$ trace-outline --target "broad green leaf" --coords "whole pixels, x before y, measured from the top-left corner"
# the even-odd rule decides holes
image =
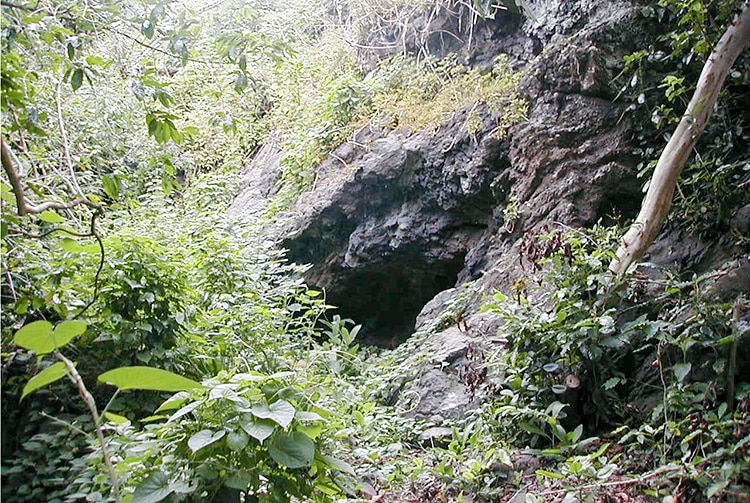
[[[262,419],[270,419],[285,428],[292,422],[295,414],[295,409],[290,403],[284,400],[279,400],[269,405],[262,404],[254,406],[251,410],[251,413],[256,417]]]
[[[559,473],[557,473],[539,469],[535,473],[539,476],[554,479],[561,479],[565,478],[565,476]]]
[[[691,369],[691,363],[678,363],[680,364],[675,364],[672,368],[678,381],[678,382],[682,382],[689,373]]]
[[[166,475],[160,472],[154,472],[141,482],[134,492],[130,503],[157,503],[163,500],[173,492],[169,485],[169,481]]]
[[[60,246],[64,251],[74,253],[85,251],[85,248],[81,245],[75,239],[69,238],[65,238],[61,241]]]
[[[202,385],[192,380],[165,370],[150,367],[138,366],[131,367],[122,367],[105,372],[99,376],[98,381],[115,386],[121,390],[139,389],[144,390],[169,391],[185,391],[202,387]]]
[[[314,412],[304,411],[296,411],[295,416],[294,416],[297,420],[302,421],[322,421],[325,419],[318,414]]]
[[[304,434],[300,432],[293,432],[290,434],[281,433],[275,436],[272,442],[269,446],[268,451],[272,459],[281,465],[293,469],[302,468],[311,465],[314,459],[315,451],[315,446],[312,440]]]
[[[54,350],[55,346],[52,338],[53,324],[47,321],[42,320],[29,323],[17,331],[14,337],[13,342],[17,345],[26,349],[34,351],[40,355],[46,354]]]
[[[172,422],[190,413],[197,408],[203,404],[206,400],[201,400],[189,403],[176,412],[168,419],[168,423]]]
[[[227,437],[227,447],[235,452],[239,452],[243,450],[247,445],[249,441],[249,437],[245,432],[241,430],[237,430],[229,433]]]
[[[167,410],[171,410],[179,408],[190,396],[189,392],[182,391],[177,393],[168,399],[155,411],[156,413]]]
[[[343,472],[355,475],[355,472],[352,466],[343,460],[325,455],[322,456],[326,462],[330,467]]]
[[[50,210],[46,210],[39,214],[39,219],[45,222],[50,223],[62,223],[66,221],[62,216],[55,212]]]
[[[87,323],[85,322],[73,320],[67,320],[69,321],[64,321],[58,324],[53,331],[54,340],[58,347],[62,347],[68,343],[74,338],[84,333],[87,328]]]
[[[240,425],[246,433],[260,442],[261,444],[275,431],[276,427],[273,422],[262,420],[258,421],[246,418],[240,421]]]
[[[98,56],[92,55],[89,56],[85,58],[88,65],[93,66],[99,66],[105,68],[109,66],[109,62]]]
[[[67,375],[68,370],[63,362],[58,362],[45,369],[38,374],[31,378],[23,389],[22,393],[21,400],[29,394],[42,387],[57,381]]]
[[[126,417],[116,414],[109,412],[104,412],[103,416],[108,420],[115,424],[120,425],[118,424],[123,424],[129,421],[130,420]]]
[[[75,337],[85,332],[87,325],[85,322],[71,320],[62,322],[52,329],[52,324],[47,321],[38,321],[30,323],[21,328],[16,334],[14,338],[14,343],[26,349],[33,350],[39,355],[47,354],[67,344]]]
[[[357,410],[356,410],[352,412],[355,419],[360,427],[364,427],[365,425],[365,418],[361,411]]]
[[[71,86],[74,91],[80,88],[83,82],[83,78],[84,74],[82,68],[76,68],[73,72],[70,79]]]
[[[121,183],[119,179],[114,175],[103,175],[102,180],[103,188],[106,194],[113,199],[117,199],[119,195],[121,187]]]
[[[236,472],[231,475],[230,474],[224,482],[224,486],[242,491],[246,491],[252,482],[257,482],[258,476],[251,473],[245,472]]]
[[[188,445],[192,452],[195,453],[199,450],[223,438],[226,433],[223,429],[214,433],[212,430],[205,429],[194,434],[188,441]]]
[[[310,438],[314,440],[321,434],[323,430],[323,426],[318,422],[308,425],[301,425],[296,428],[296,431],[300,431],[306,435]]]

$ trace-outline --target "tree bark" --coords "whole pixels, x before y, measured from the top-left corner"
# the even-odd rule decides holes
[[[627,271],[631,264],[640,258],[655,239],[669,211],[678,178],[691,153],[697,139],[703,131],[711,115],[727,75],[736,59],[750,41],[750,0],[746,0],[739,15],[722,36],[704,66],[695,91],[685,113],[659,159],[640,211],[635,221],[622,238],[614,259],[609,268],[613,273],[620,275]]]

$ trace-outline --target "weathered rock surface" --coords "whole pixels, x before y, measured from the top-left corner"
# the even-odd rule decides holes
[[[372,42],[393,42],[401,36],[399,49],[441,55],[453,51],[468,65],[487,67],[501,54],[509,54],[515,66],[527,69],[520,89],[529,104],[527,119],[513,127],[502,141],[491,132],[496,121],[487,110],[478,110],[486,124],[485,132],[471,137],[463,127],[469,110],[460,110],[433,135],[363,128],[322,163],[313,189],[297,198],[286,215],[280,215],[273,229],[294,262],[313,264],[305,278],[311,285],[325,289],[328,302],[339,307],[342,315],[363,324],[363,343],[393,346],[408,338],[416,326],[424,328],[450,305],[458,319],[465,314],[469,319],[438,331],[431,340],[436,356],[405,390],[420,397],[414,413],[421,416],[457,417],[475,403],[470,374],[478,368],[467,353],[479,354],[492,344],[499,320],[474,314],[486,295],[496,288],[504,289],[526,272],[518,265],[523,234],[545,229],[587,226],[618,215],[635,216],[642,196],[628,119],[613,82],[622,68],[623,56],[645,46],[654,35],[632,2],[613,0],[529,1],[534,16],[525,20],[510,14],[480,23],[471,34],[461,32],[455,18],[417,17],[414,32],[399,34],[374,33]],[[732,258],[719,250],[669,234],[653,247],[649,259],[656,263],[715,267]],[[269,149],[266,162],[254,162],[248,175],[253,178],[232,210],[240,214],[256,211],[272,185],[279,158]],[[520,202],[517,220],[504,222],[504,211],[511,199]],[[460,291],[454,287],[474,280],[470,295],[456,305]],[[747,211],[738,213],[734,226],[740,229],[747,228]],[[737,283],[716,285],[716,291],[735,293]],[[739,277],[747,272],[743,261],[730,274]]]
[[[555,223],[570,226],[587,225],[614,213],[631,214],[640,202],[640,182],[636,180],[627,122],[622,120],[623,106],[612,102],[617,90],[610,84],[623,58],[644,35],[634,26],[634,9],[624,2],[583,1],[570,3],[536,2],[535,11],[567,20],[550,31],[549,24],[528,19],[520,29],[519,17],[500,17],[479,26],[470,42],[448,44],[448,49],[461,51],[468,61],[495,57],[509,48],[518,62],[532,58],[536,48],[546,43],[545,52],[531,62],[521,90],[530,103],[528,119],[514,128],[503,142],[491,133],[493,120],[485,109],[481,111],[487,125],[484,135],[470,136],[463,127],[468,110],[458,111],[434,136],[364,129],[321,164],[314,189],[300,196],[276,230],[292,261],[314,264],[306,276],[309,283],[326,290],[328,301],[362,324],[364,342],[387,346],[403,341],[413,331],[417,314],[435,294],[468,280],[481,279],[488,289],[510,283],[518,274],[518,243],[524,232]],[[503,209],[511,195],[521,202],[521,216],[512,228],[502,222]]]
[[[242,184],[241,192],[234,200],[228,209],[228,213],[242,221],[249,221],[261,217],[267,207],[269,199],[275,192],[275,186],[280,173],[280,164],[282,157],[282,152],[278,140],[272,135],[255,155],[252,160],[243,170],[241,174]]]
[[[477,143],[466,133],[456,133],[465,116],[458,114],[439,134],[432,136],[417,134],[407,137],[397,131],[384,136],[378,131],[366,129],[359,132],[353,142],[341,146],[321,166],[316,187],[298,198],[289,213],[293,218],[282,218],[278,235],[287,236],[282,243],[292,261],[314,264],[306,277],[309,283],[326,290],[328,303],[339,306],[342,312],[364,324],[365,341],[385,345],[398,343],[412,332],[417,314],[435,294],[454,285],[468,253],[486,229],[495,204],[492,183],[507,167],[501,154],[501,142],[489,135]]]

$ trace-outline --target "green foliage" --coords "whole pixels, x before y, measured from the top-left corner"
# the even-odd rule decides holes
[[[30,379],[23,389],[21,396],[21,400],[29,394],[39,389],[44,386],[48,385],[57,381],[68,375],[68,371],[63,362],[58,362],[46,368]]]
[[[254,372],[230,374],[223,373],[204,382],[202,387],[178,393],[163,403],[141,430],[128,422],[115,426],[116,432],[109,445],[121,450],[117,471],[122,474],[128,491],[133,493],[133,501],[162,501],[174,492],[191,501],[202,501],[225,486],[253,495],[261,501],[288,501],[291,496],[329,502],[329,496],[343,491],[337,483],[344,484],[343,473],[352,471],[345,462],[324,455],[321,451],[326,439],[334,431],[337,421],[331,413],[317,406],[313,396],[306,392],[304,382],[292,372],[279,372],[269,375]]]
[[[17,434],[22,443],[11,458],[4,454],[2,468],[2,497],[4,501],[29,502],[64,500],[71,495],[70,485],[84,465],[84,457],[88,454],[86,437],[79,432],[91,429],[91,418],[85,415],[81,416],[59,415],[60,422],[45,425],[44,431],[34,431],[42,418],[35,417],[26,424],[20,425]]]
[[[16,332],[13,341],[16,345],[29,350],[34,351],[37,355],[42,356],[68,344],[74,338],[80,335],[86,331],[87,324],[84,322],[68,320],[59,324],[53,329],[52,324],[47,321],[36,321],[26,325]]]
[[[133,389],[167,391],[180,391],[189,390],[200,387],[199,383],[167,371],[156,368],[138,366],[134,367],[121,367],[111,370],[99,375],[98,381],[115,386],[120,390],[129,390]]]
[[[627,278],[623,284],[607,287],[608,265],[619,231],[611,228],[596,228],[590,231],[572,231],[564,235],[553,233],[537,237],[539,244],[523,246],[528,260],[544,274],[535,290],[520,290],[514,299],[498,293],[487,307],[503,316],[510,347],[488,361],[489,379],[497,386],[495,402],[488,413],[501,425],[504,438],[545,448],[541,453],[563,461],[558,471],[541,474],[571,484],[580,483],[580,477],[597,477],[612,473],[612,463],[604,459],[599,464],[569,456],[599,442],[597,438],[587,438],[611,424],[642,424],[641,428],[622,427],[615,432],[620,443],[644,452],[653,469],[672,463],[685,464],[686,469],[678,475],[691,478],[708,494],[730,494],[747,489],[748,481],[742,474],[750,460],[741,453],[746,443],[735,426],[748,415],[744,405],[730,413],[727,403],[720,400],[731,359],[724,350],[746,329],[743,323],[729,329],[726,322],[727,305],[708,300],[700,294],[706,279],[699,278],[683,283],[669,277],[662,282],[663,294],[645,296],[639,278]],[[736,388],[731,404],[749,400],[746,383]],[[655,399],[656,405],[634,415],[639,403]],[[643,459],[620,459],[616,465],[643,463]]]
[[[316,165],[366,119],[386,128],[435,130],[461,112],[468,134],[498,133],[523,117],[526,108],[515,93],[520,77],[503,58],[485,75],[454,64],[399,55],[363,78],[347,30],[368,24],[359,14],[379,12],[384,23],[400,23],[404,12],[445,8],[443,2],[356,2],[345,16],[342,1],[246,2],[232,0],[203,8],[198,24],[189,2],[46,2],[3,6],[2,69],[3,142],[17,155],[30,201],[83,199],[95,204],[18,216],[11,186],[2,183],[2,261],[3,419],[17,435],[2,459],[4,501],[115,501],[101,446],[90,432],[101,427],[126,502],[209,501],[231,491],[262,502],[331,501],[389,493],[406,500],[505,501],[508,488],[522,480],[512,451],[532,445],[545,464],[535,472],[540,482],[564,490],[607,481],[616,470],[665,470],[664,478],[692,480],[707,497],[728,498],[747,490],[748,386],[738,382],[732,408],[724,399],[729,349],[747,328],[726,323],[727,307],[699,296],[706,279],[664,279],[658,296],[646,296],[637,277],[610,290],[606,271],[617,230],[551,234],[524,242],[524,259],[531,269],[509,296],[497,294],[489,308],[504,315],[511,346],[479,362],[480,389],[493,397],[461,420],[410,417],[419,397],[406,390],[432,358],[424,342],[429,334],[451,326],[467,307],[472,286],[468,283],[444,312],[393,352],[358,347],[359,324],[337,315],[325,320],[325,296],[298,279],[306,267],[293,265],[252,226],[229,221],[224,212],[239,188],[238,174],[253,151],[273,129],[284,147],[279,207],[314,181]],[[676,118],[702,59],[729,15],[730,2],[711,3],[663,1],[642,11],[680,28],[666,33],[661,45],[627,56],[623,95],[630,96],[642,141],[643,174],[657,153],[653,142]],[[733,209],[744,201],[746,135],[739,90],[748,80],[741,62],[697,158],[680,187],[676,212],[689,229],[708,234],[725,231]],[[76,371],[102,409],[99,425],[87,414],[75,387],[58,382]],[[492,16],[492,2],[458,2],[470,12]],[[510,197],[503,214],[508,229],[518,217],[518,201]],[[75,359],[75,371],[51,359],[62,351]],[[593,437],[624,421],[606,442]],[[638,453],[638,460],[617,453],[619,444]],[[324,10],[333,8],[339,19],[325,18]],[[438,436],[421,436],[440,426]]]
[[[621,94],[627,95],[630,105],[625,114],[633,114],[634,132],[641,147],[635,152],[641,156],[639,177],[649,178],[664,142],[680,119],[694,89],[706,58],[733,18],[736,1],[707,2],[678,0],[662,0],[656,4],[642,8],[642,16],[658,21],[664,31],[659,44],[641,50],[625,57]],[[695,148],[696,153],[683,170],[674,198],[674,208],[668,220],[668,226],[684,229],[705,238],[747,246],[747,238],[733,231],[730,222],[736,210],[750,202],[745,188],[750,181],[750,170],[745,149],[749,136],[745,103],[739,96],[750,84],[747,59],[739,58],[729,75],[711,119]]]
[[[525,430],[545,435],[552,443],[566,445],[574,442],[559,420],[565,418],[565,396],[579,393],[586,398],[576,418],[587,417],[589,427],[594,428],[601,422],[606,422],[612,407],[602,389],[602,385],[617,374],[614,363],[615,353],[629,345],[629,334],[616,331],[616,313],[614,308],[607,308],[601,298],[611,280],[607,270],[618,234],[616,229],[595,229],[590,235],[572,232],[564,235],[557,231],[536,238],[543,244],[525,247],[528,260],[535,266],[547,265],[549,269],[541,294],[530,297],[527,292],[519,292],[515,301],[498,292],[488,308],[500,313],[506,321],[508,333],[513,334],[510,351],[503,355],[501,366],[505,375],[500,384],[503,388],[503,403],[508,406],[500,410],[515,416],[529,413],[529,421],[517,423]]]
[[[372,107],[376,122],[388,127],[397,127],[413,131],[420,130],[436,130],[459,110],[468,107],[486,106],[490,112],[498,117],[493,130],[499,137],[503,136],[507,128],[524,117],[526,111],[525,102],[515,93],[522,73],[512,71],[507,57],[499,57],[491,72],[483,74],[476,69],[467,71],[449,60],[435,61],[427,60],[419,61],[413,58],[398,56],[382,62],[369,83],[373,90]],[[465,126],[471,135],[484,128],[475,124],[476,116],[470,115]]]

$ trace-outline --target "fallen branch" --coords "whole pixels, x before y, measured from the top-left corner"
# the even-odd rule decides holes
[[[614,259],[609,268],[615,275],[620,275],[627,271],[631,264],[640,258],[655,239],[669,211],[678,178],[698,138],[703,131],[711,115],[726,77],[734,62],[750,41],[750,0],[746,0],[740,13],[721,38],[706,62],[699,79],[697,87],[685,113],[659,159],[640,211],[635,221],[622,238]]]

